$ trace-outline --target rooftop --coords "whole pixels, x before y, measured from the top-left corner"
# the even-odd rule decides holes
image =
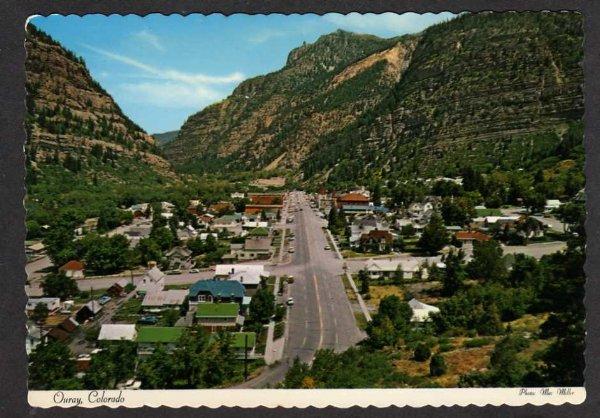
[[[202,303],[197,305],[195,317],[237,317],[239,310],[239,305],[236,303]]]
[[[59,268],[60,271],[68,271],[66,270],[72,271],[70,270],[76,271],[83,270],[85,265],[81,262],[76,260],[71,260]]]
[[[137,336],[137,342],[144,343],[172,343],[177,342],[183,333],[186,328],[178,327],[155,327],[147,326],[145,327],[140,327]]]
[[[189,290],[189,295],[194,297],[203,292],[208,292],[214,297],[232,297],[242,299],[245,293],[244,285],[237,281],[201,280],[191,286]]]
[[[97,340],[126,340],[133,341],[136,336],[136,329],[134,324],[102,324],[99,335]]]

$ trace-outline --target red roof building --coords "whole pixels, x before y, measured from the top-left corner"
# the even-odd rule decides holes
[[[456,239],[460,241],[467,242],[474,242],[472,241],[483,242],[488,241],[492,238],[490,236],[479,231],[458,231],[455,235]]]
[[[338,207],[342,207],[344,205],[361,205],[366,206],[370,204],[370,198],[365,195],[358,193],[348,193],[337,197],[336,201]]]
[[[59,272],[64,273],[67,277],[71,277],[76,279],[84,277],[84,270],[85,266],[82,262],[75,260],[71,260],[59,268]]]

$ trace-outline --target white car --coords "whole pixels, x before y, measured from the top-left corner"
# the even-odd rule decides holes
[[[289,297],[286,302],[287,305],[290,306],[294,305],[294,299],[291,297]]]
[[[200,270],[196,268],[189,270],[189,273],[193,274],[200,273]]]

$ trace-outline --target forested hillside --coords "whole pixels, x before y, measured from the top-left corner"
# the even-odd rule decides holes
[[[580,169],[583,159],[581,143],[583,105],[582,86],[582,16],[576,13],[481,13],[462,15],[455,19],[430,27],[420,34],[388,40],[338,31],[292,51],[284,68],[277,72],[245,81],[226,99],[190,117],[183,126],[178,137],[166,147],[165,155],[183,169],[199,172],[212,171],[229,172],[250,169],[294,168],[305,180],[334,186],[383,175],[389,178],[400,178],[416,174],[424,176],[459,173],[465,162],[484,171],[498,169],[552,169],[565,160],[573,160]]]
[[[582,27],[581,15],[572,13],[488,13],[475,15],[464,15],[449,22],[431,27],[424,32],[407,69],[399,82],[384,101],[354,124],[321,140],[303,164],[307,178],[334,167],[330,181],[361,177],[382,169],[388,174],[455,174],[466,164],[487,169],[499,167],[505,169],[527,168],[549,157],[559,156],[570,159],[573,150],[578,157],[583,155],[580,136],[571,141],[574,131],[581,133],[581,119],[583,114]]]
[[[96,216],[105,208],[146,198],[160,191],[161,184],[178,183],[177,177],[166,160],[157,154],[158,150],[154,143],[154,139],[128,118],[114,101],[90,75],[83,60],[64,48],[44,33],[29,24],[26,42],[27,108],[26,128],[27,132],[27,187],[28,233],[30,237],[36,236],[41,225],[51,224],[68,212],[67,218],[77,222],[89,216]]]
[[[230,97],[190,117],[181,128],[178,138],[165,147],[165,155],[178,166],[195,172],[218,171],[222,172],[249,169],[268,169],[296,167],[305,159],[311,148],[323,135],[336,131],[353,122],[362,114],[377,104],[398,80],[408,61],[415,44],[415,37],[385,40],[369,35],[359,35],[341,31],[320,37],[314,44],[306,44],[291,51],[284,67],[279,71],[245,81],[238,86]]]

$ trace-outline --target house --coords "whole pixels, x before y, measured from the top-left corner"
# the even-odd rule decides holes
[[[30,355],[33,350],[40,344],[42,339],[42,335],[41,328],[33,323],[28,323],[27,326],[26,350],[27,355]]]
[[[26,253],[29,255],[36,255],[42,253],[45,249],[45,245],[41,242],[36,242],[32,244],[31,244],[26,247]]]
[[[510,227],[514,227],[515,223],[521,218],[519,215],[509,215],[505,216],[493,216],[477,217],[472,220],[471,227],[474,228],[484,228],[486,229],[492,227],[504,228],[507,224],[509,228]]]
[[[251,204],[247,204],[245,207],[244,214],[250,216],[255,215],[259,215],[263,213],[269,218],[272,219],[276,217],[278,212],[282,209],[282,205],[265,205]]]
[[[214,220],[215,217],[211,214],[202,214],[197,216],[198,222],[200,227],[202,228],[206,228],[211,225]]]
[[[220,302],[234,302],[238,304],[242,304],[245,293],[245,288],[240,282],[231,280],[200,280],[194,284],[189,288],[188,295],[190,305],[192,306],[205,303]]]
[[[265,260],[270,258],[272,254],[272,238],[267,236],[268,237],[260,236],[253,236],[245,239],[243,250],[238,253],[238,258],[242,260],[249,260],[256,259]]]
[[[560,200],[554,199],[548,199],[547,201],[546,199],[545,210],[546,212],[554,210],[560,208],[561,205],[562,207],[562,203]]]
[[[370,214],[377,213],[384,214],[390,212],[387,208],[383,206],[377,206],[372,204],[366,205],[350,205],[344,204],[341,208],[345,214]]]
[[[83,228],[84,228],[86,232],[93,232],[97,230],[98,223],[99,219],[98,217],[93,217],[95,218],[88,218],[84,221]]]
[[[41,298],[31,298],[27,301],[26,310],[29,315],[32,312],[38,304],[45,304],[48,309],[49,313],[52,314],[58,312],[61,308],[60,298],[52,297],[43,297]]]
[[[158,267],[154,266],[142,278],[136,285],[136,290],[138,294],[142,294],[151,293],[163,290],[165,284],[166,276]]]
[[[234,215],[224,215],[216,219],[215,218],[211,227],[213,230],[220,231],[224,230],[234,235],[239,235],[242,231],[242,227],[240,223],[241,217],[237,217]]]
[[[377,230],[388,231],[389,229],[386,224],[382,223],[377,217],[371,215],[365,217],[354,220],[350,227],[350,233],[349,242],[351,246],[355,246],[359,244],[359,240],[363,234],[367,234],[373,230]]]
[[[239,192],[234,192],[230,194],[230,198],[233,199],[244,199],[245,197],[245,193]]]
[[[94,300],[89,302],[79,309],[76,314],[75,318],[78,323],[83,323],[88,320],[95,317],[102,309],[102,305],[98,301]]]
[[[206,303],[198,304],[196,308],[195,317],[196,322],[207,330],[207,331],[214,332],[218,330],[235,328],[239,325],[243,325],[244,319],[239,313],[240,307],[238,303],[231,302],[229,303]]]
[[[150,293],[146,293],[142,302],[142,308],[175,308],[180,306],[184,303],[185,299],[188,295],[188,290],[182,289],[172,289],[168,290],[164,290]]]
[[[424,322],[429,320],[431,314],[440,312],[440,309],[434,306],[426,304],[417,300],[417,299],[413,298],[407,303],[411,308],[413,312],[412,321],[417,322]]]
[[[268,229],[269,225],[269,222],[265,221],[258,221],[244,220],[242,224],[242,229],[247,230],[252,230],[256,228],[261,228]]]
[[[75,260],[71,260],[59,268],[59,272],[63,273],[68,277],[75,279],[80,279],[84,278],[84,265],[82,262]]]
[[[107,291],[108,294],[113,297],[121,297],[125,295],[126,293],[125,289],[130,282],[129,280],[125,279],[120,279],[120,280],[114,283]]]
[[[271,274],[264,269],[264,265],[252,264],[222,264],[215,267],[215,279],[232,280],[240,282],[244,287],[246,291],[246,294],[254,294],[260,285],[262,277],[267,277]]]
[[[138,355],[143,356],[152,354],[155,349],[159,344],[169,352],[171,352],[176,348],[179,341],[185,330],[183,327],[162,327],[144,326],[139,328],[135,340],[138,344]]]
[[[169,261],[169,267],[174,269],[179,268],[188,268],[191,264],[191,260],[192,252],[188,248],[180,246],[175,246],[165,254]]]
[[[248,196],[251,205],[256,205],[277,206],[280,208],[283,206],[284,196],[282,193],[249,193]]]
[[[207,236],[211,236],[215,239],[218,239],[218,234],[216,233],[207,233],[205,232],[200,234],[199,237],[201,241],[207,241],[205,240],[209,237]]]
[[[135,341],[137,335],[136,326],[133,324],[102,324],[99,334],[98,339],[100,341]]]
[[[357,192],[352,192],[350,193],[343,194],[335,198],[336,204],[338,208],[342,208],[344,205],[353,206],[355,205],[360,206],[370,206],[370,200],[369,196],[363,193]]]
[[[387,252],[393,243],[394,239],[393,235],[389,231],[381,230],[373,230],[365,234],[362,234],[359,240],[359,245],[363,248],[372,250],[380,252]]]
[[[473,244],[475,241],[480,242],[484,242],[488,241],[492,238],[488,235],[479,231],[459,231],[455,233],[455,238],[459,241],[463,243],[469,244]]]
[[[235,208],[231,202],[223,201],[221,201],[216,203],[212,204],[208,207],[208,211],[214,214],[220,215],[229,212],[233,212]]]

